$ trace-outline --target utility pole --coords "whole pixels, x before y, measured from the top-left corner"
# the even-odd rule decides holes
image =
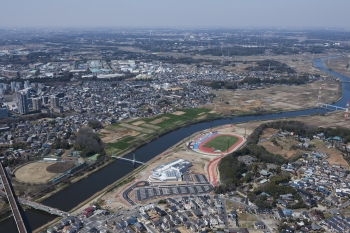
[[[135,164],[135,160],[136,162],[135,156],[135,152],[133,155],[133,162],[132,160],[133,164],[134,166]]]

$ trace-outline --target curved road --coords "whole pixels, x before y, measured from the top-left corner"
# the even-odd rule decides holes
[[[136,205],[136,203],[132,200],[128,196],[131,191],[136,187],[137,187],[137,185],[144,182],[145,184],[145,185],[141,187],[144,187],[149,186],[150,185],[148,181],[139,181],[135,183],[134,184],[123,191],[122,196],[128,203],[132,205]]]

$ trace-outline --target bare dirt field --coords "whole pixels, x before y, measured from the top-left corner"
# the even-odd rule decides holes
[[[120,126],[122,126],[122,127],[137,131],[149,133],[153,133],[154,131],[150,129],[140,128],[142,127],[130,125],[125,123],[121,123]]]
[[[15,173],[15,177],[20,181],[30,183],[45,183],[49,181],[51,179],[58,175],[58,173],[52,173],[47,171],[46,168],[56,163],[54,162],[35,162],[26,165],[18,169]]]
[[[268,138],[272,135],[277,133],[279,130],[271,128],[268,128],[263,131],[262,135],[260,135],[260,139],[267,138]]]
[[[167,117],[163,117],[156,119],[148,123],[155,125],[153,124],[157,124],[165,120],[170,119]]]
[[[132,124],[137,126],[145,123],[144,121],[137,121],[133,123]]]
[[[334,150],[324,150],[331,156],[326,160],[330,163],[328,164],[334,165],[332,164],[347,166],[345,167],[349,167],[349,164],[337,150],[336,152],[334,148],[331,148]]]
[[[349,66],[350,62],[350,57],[348,56],[344,56],[346,57],[341,57],[329,59],[329,63],[327,59],[326,61],[325,59],[324,64],[326,67],[331,69],[346,76],[350,77],[350,70]]]
[[[322,98],[321,102],[326,103],[332,103],[338,100],[340,92],[339,91],[339,82],[325,81],[323,82],[316,82],[309,84],[297,86],[275,86],[263,89],[255,90],[216,90],[212,92],[219,96],[214,99],[214,104],[203,107],[214,108],[215,111],[225,113],[240,112],[263,111],[273,111],[280,110],[289,111],[308,108],[315,107],[319,101],[318,96],[319,88],[322,87]]]
[[[107,127],[106,128],[99,131],[99,133],[101,136],[101,140],[105,143],[112,143],[116,142],[121,138],[128,136],[136,136],[140,134],[139,132],[132,130],[123,128]]]
[[[63,173],[70,169],[75,167],[75,164],[71,162],[57,162],[59,163],[55,163],[47,167],[46,166],[46,171],[52,173]]]
[[[142,126],[148,128],[155,129],[156,130],[161,128],[158,126],[145,123],[143,124],[142,125]]]
[[[177,111],[175,112],[171,113],[174,115],[182,115],[186,113],[182,111]]]

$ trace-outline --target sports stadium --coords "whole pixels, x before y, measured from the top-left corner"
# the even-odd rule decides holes
[[[230,153],[243,144],[244,140],[242,137],[235,134],[227,133],[221,133],[218,131],[212,131],[214,132],[204,133],[199,135],[192,139],[189,144],[189,148],[197,152],[206,154],[215,155],[222,155]]]

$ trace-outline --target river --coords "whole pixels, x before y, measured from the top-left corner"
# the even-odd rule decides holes
[[[43,204],[66,211],[70,210],[97,192],[129,173],[134,169],[131,163],[125,161],[117,160],[112,163],[83,179],[73,184],[61,191],[53,195],[42,202]],[[202,122],[172,131],[126,155],[125,158],[131,158],[135,152],[138,161],[146,162],[164,151],[176,143],[197,132],[211,127],[211,122]],[[212,126],[217,126],[232,123],[246,122],[256,120],[262,120],[275,119],[285,117],[292,117],[324,112],[328,110],[315,108],[313,109],[290,112],[286,112],[279,114],[271,114],[255,116],[234,117],[212,121]],[[43,212],[30,209],[25,211],[27,226],[33,230],[41,226],[54,219],[54,216]],[[314,67],[344,81],[349,81],[348,77],[329,70],[323,65],[323,59],[314,60]],[[343,83],[342,88],[342,98],[333,105],[345,107],[347,100],[350,100],[350,83]],[[16,226],[12,217],[0,223],[0,232],[17,232]]]

